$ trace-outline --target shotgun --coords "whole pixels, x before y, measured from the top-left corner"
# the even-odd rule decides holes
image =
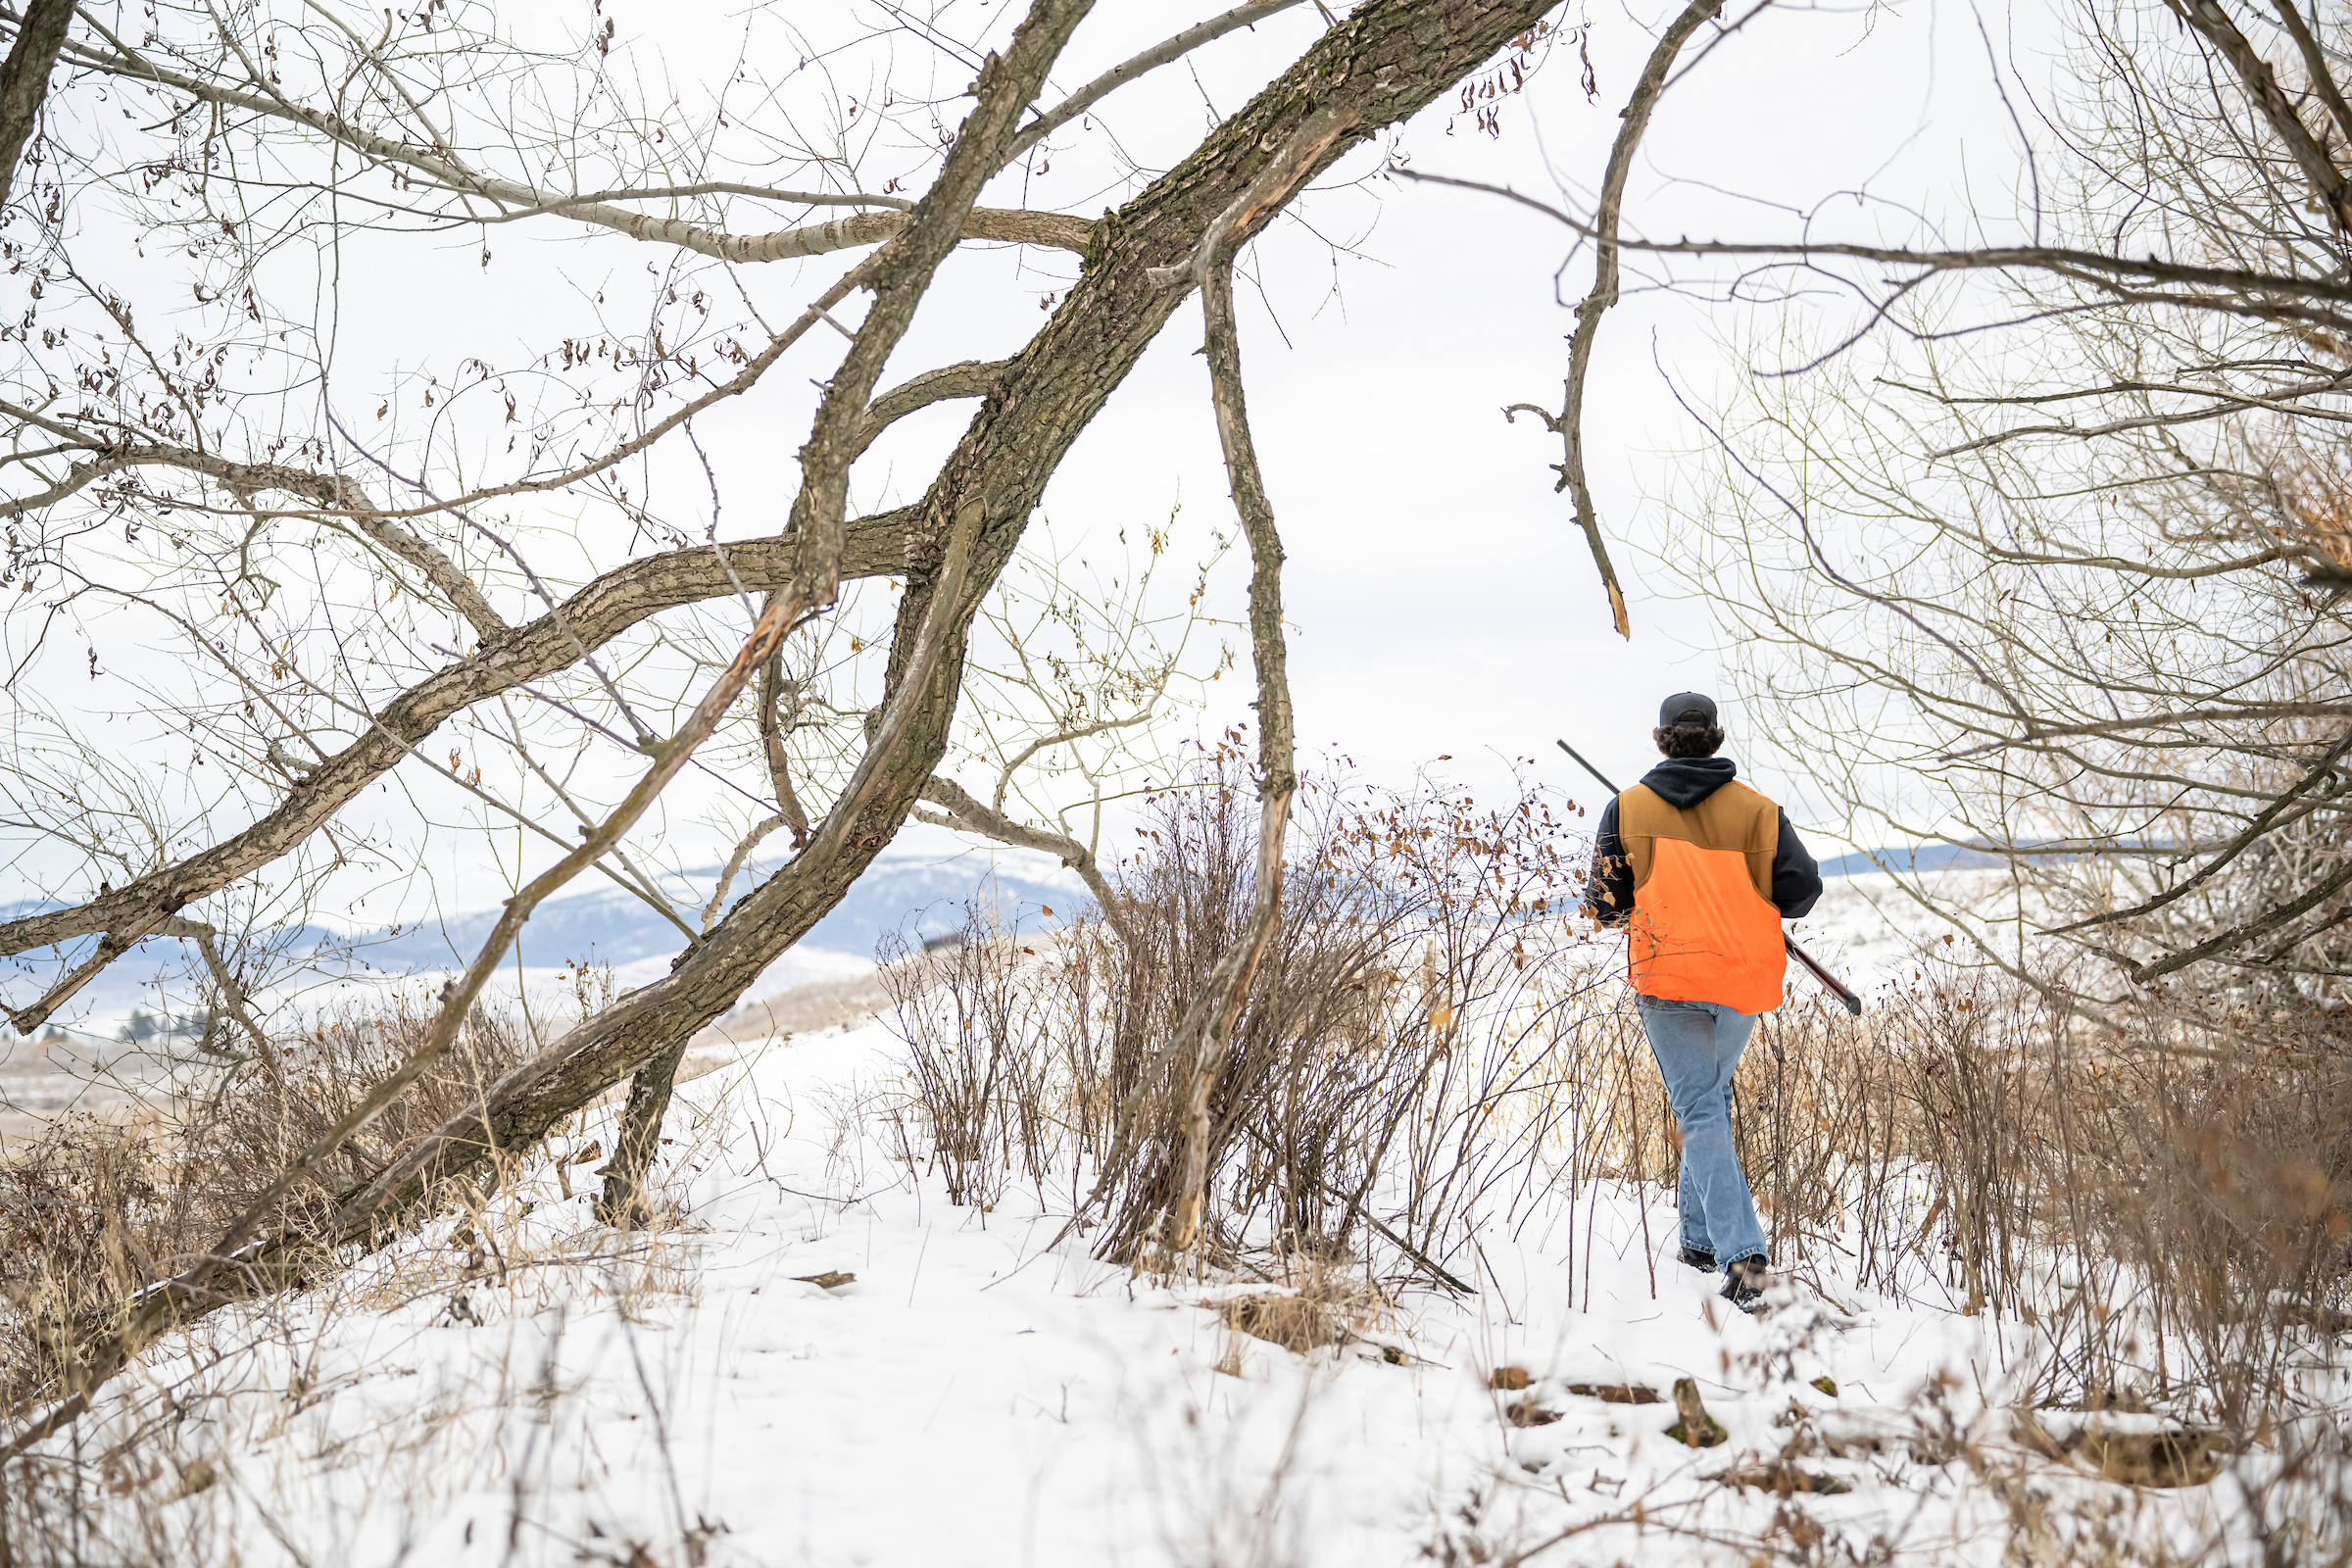
[[[1858,1016],[1864,1011],[1861,999],[1842,984],[1784,932],[1784,940],[1788,956],[1795,959],[1832,993],[1850,1014]],[[1554,743],[1597,780],[1613,796],[1620,793],[1615,785],[1563,740]]]

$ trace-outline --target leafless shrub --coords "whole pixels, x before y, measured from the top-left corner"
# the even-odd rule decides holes
[[[985,895],[965,905],[965,921],[953,940],[924,952],[894,933],[881,944],[884,983],[894,1003],[895,1028],[907,1045],[914,1099],[929,1132],[931,1162],[944,1172],[951,1201],[992,1208],[1015,1166],[1042,1183],[1061,1125],[1054,1101],[1064,1092],[1045,1044],[1054,1001],[1037,963],[1039,936],[1022,934],[1017,918]]]
[[[1565,830],[1551,802],[1529,790],[1507,807],[1480,812],[1468,797],[1435,788],[1364,798],[1314,785],[1303,794],[1280,927],[1251,987],[1212,1102],[1210,1227],[1215,1252],[1346,1255],[1370,1228],[1425,1274],[1448,1277],[1432,1253],[1453,1244],[1461,1217],[1514,1167],[1485,1157],[1505,1136],[1541,1140],[1551,1098],[1539,1092],[1557,1063],[1559,1003],[1568,988],[1549,958],[1561,936],[1556,916],[1571,887]],[[1120,889],[1134,943],[1093,950],[1120,964],[1107,978],[1112,1083],[1122,1118],[1104,1176],[1107,1231],[1098,1250],[1131,1260],[1146,1256],[1171,1200],[1179,1126],[1168,1088],[1186,1074],[1181,1060],[1156,1079],[1154,1054],[1191,1000],[1191,978],[1204,972],[1240,932],[1256,850],[1235,734],[1155,802],[1147,847],[1122,867]]]
[[[2223,1019],[2185,1017],[2157,1000],[2135,1021],[2141,1049],[2105,1067],[2092,1084],[2101,1119],[2070,1153],[2087,1147],[2105,1249],[2144,1284],[2144,1309],[2132,1315],[2139,1343],[2132,1382],[2164,1397],[2180,1382],[2232,1434],[2253,1434],[2304,1404],[2300,1374],[2317,1350],[2325,1363],[2352,1317],[2352,1079],[2342,1022],[2325,1013]]]
[[[1533,790],[1483,813],[1468,797],[1433,788],[1371,797],[1311,785],[1302,798],[1279,926],[1253,979],[1210,1097],[1208,1251],[1222,1260],[1256,1254],[1292,1280],[1355,1251],[1384,1248],[1429,1278],[1461,1283],[1437,1256],[1459,1245],[1472,1211],[1506,1191],[1514,1203],[1543,1190],[1545,1167],[1525,1152],[1545,1148],[1565,1119],[1581,997],[1593,980],[1589,951],[1562,912],[1574,885],[1562,813]],[[975,908],[958,946],[917,957],[893,949],[914,1095],[955,1200],[991,1202],[1016,1167],[1041,1186],[1050,1167],[1066,1171],[1083,1223],[1103,1225],[1097,1250],[1131,1263],[1153,1258],[1176,1195],[1188,1063],[1167,1048],[1200,982],[1245,930],[1257,847],[1251,788],[1237,731],[1152,800],[1141,849],[1115,867],[1119,924],[1088,918],[1047,940],[1028,940]]]
[[[237,1562],[239,1557],[217,1510],[219,1472],[211,1460],[197,1459],[175,1466],[161,1450],[169,1445],[155,1444],[68,1458],[43,1458],[12,1465],[0,1483],[0,1558],[16,1568],[213,1568]],[[125,1506],[126,1499],[136,1499],[144,1506]]]

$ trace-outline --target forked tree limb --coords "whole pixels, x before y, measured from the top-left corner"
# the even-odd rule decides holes
[[[230,839],[82,905],[0,924],[0,955],[11,955],[101,933],[129,934],[110,956],[156,929],[157,922],[288,854],[451,717],[475,704],[575,664],[581,648],[594,650],[662,612],[732,595],[741,586],[760,593],[787,584],[798,541],[779,535],[727,545],[723,564],[704,545],[634,561],[590,582],[552,612],[482,642],[473,653],[427,677],[376,710],[369,731],[307,772],[278,807]],[[849,529],[841,569],[845,576],[898,575],[909,570],[906,545],[919,508],[909,507],[868,517]],[[73,992],[59,989],[34,1005],[9,1010],[20,1032],[30,1032]]]
[[[951,778],[936,774],[923,785],[920,798],[942,808],[936,812],[915,808],[912,816],[928,823],[1056,856],[1063,864],[1076,871],[1089,888],[1123,947],[1132,950],[1132,928],[1121,900],[1105,878],[1092,850],[1072,836],[1027,825],[976,799]]]
[[[802,484],[791,511],[789,531],[800,540],[802,575],[822,571],[823,603],[829,603],[839,583],[839,564],[846,545],[848,474],[881,371],[907,329],[939,268],[956,245],[983,187],[996,172],[1019,118],[1093,0],[1035,0],[1003,54],[990,53],[971,90],[976,100],[931,187],[893,239],[861,269],[873,299],[840,367],[829,379],[800,454]]]
[[[1630,619],[1622,588],[1609,556],[1590,487],[1585,453],[1585,398],[1592,352],[1603,315],[1620,300],[1619,233],[1625,186],[1637,151],[1677,56],[1694,31],[1720,14],[1725,0],[1693,0],[1670,24],[1653,48],[1621,114],[1622,125],[1612,147],[1591,231],[1596,257],[1592,289],[1577,308],[1561,415],[1555,416],[1531,405],[1514,405],[1504,411],[1507,420],[1520,411],[1535,413],[1564,444],[1556,488],[1571,491],[1577,523],[1584,533],[1607,594],[1614,627],[1621,637],[1630,639]]]
[[[536,906],[621,841],[722,720],[758,669],[805,616],[819,607],[825,578],[820,569],[793,590],[772,593],[742,647],[675,732],[658,748],[652,764],[616,807],[583,835],[581,843],[504,903],[501,914],[465,971],[442,991],[436,1015],[422,1042],[264,1189],[186,1280],[187,1290],[200,1293],[219,1269],[237,1252],[278,1200],[373,1118],[453,1046],[466,1017]]]
[[[525,1148],[673,1044],[724,1013],[767,965],[834,906],[902,824],[944,756],[961,681],[967,632],[1064,455],[1165,326],[1182,297],[1146,277],[1147,260],[1184,254],[1309,114],[1336,101],[1352,105],[1367,134],[1422,109],[1551,9],[1553,0],[1368,0],[1169,172],[1100,226],[1087,267],[947,460],[906,531],[934,542],[944,564],[962,525],[977,529],[970,569],[953,594],[932,574],[912,575],[901,600],[886,679],[886,711],[898,715],[867,750],[858,783],[794,861],[747,894],[669,973],[608,1006],[486,1088],[476,1105],[402,1149],[378,1174],[344,1191],[327,1222],[266,1237],[201,1294],[157,1287],[126,1303],[88,1344],[60,1403],[0,1448],[2,1462],[74,1417],[97,1383],[142,1344],[232,1300],[282,1288],[330,1269],[340,1250],[376,1244],[495,1151]],[[924,628],[935,603],[945,605],[948,635],[926,662]],[[706,548],[673,569],[714,571]],[[1310,176],[1346,149],[1334,143]]]

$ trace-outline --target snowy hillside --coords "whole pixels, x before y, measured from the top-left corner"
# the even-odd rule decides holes
[[[869,1022],[691,1060],[659,1172],[671,1219],[649,1235],[613,1234],[590,1217],[588,1166],[614,1136],[609,1106],[560,1136],[523,1181],[312,1292],[217,1315],[114,1387],[75,1442],[92,1452],[173,1411],[139,1446],[144,1478],[72,1498],[89,1530],[189,1562],[516,1564],[1376,1564],[1498,1562],[1555,1542],[1559,1562],[1747,1562],[1759,1544],[1799,1538],[1816,1560],[1996,1565],[2030,1498],[2104,1496],[2099,1481],[2041,1462],[2004,1405],[2033,1353],[2030,1330],[1960,1314],[1922,1252],[1899,1299],[1862,1290],[1833,1262],[1782,1290],[1766,1319],[1732,1312],[1674,1256],[1672,1194],[1604,1183],[1488,1211],[1477,1247],[1452,1259],[1476,1285],[1458,1296],[1415,1281],[1389,1298],[1342,1290],[1330,1310],[1341,1343],[1296,1349],[1237,1330],[1234,1300],[1268,1292],[1246,1278],[1163,1288],[1090,1258],[1083,1239],[1054,1240],[1076,1193],[1012,1185],[992,1208],[951,1205],[939,1177],[904,1164],[903,1043]],[[2191,1531],[2222,1505],[2212,1488],[2143,1493],[2142,1511],[2163,1530]],[[1726,1437],[1694,1448],[1667,1435],[1684,1378]]]

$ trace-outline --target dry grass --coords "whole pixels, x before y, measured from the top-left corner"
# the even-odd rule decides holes
[[[1949,976],[1854,1023],[1815,1008],[1762,1029],[1740,1077],[1742,1152],[1770,1207],[1775,1250],[1795,1263],[1851,1248],[1857,1282],[1898,1292],[1920,1271],[1965,1313],[1990,1313],[2025,1326],[2039,1344],[2033,1397],[2076,1408],[2166,1408],[2220,1425],[2238,1446],[2303,1406],[2296,1365],[2314,1352],[2327,1358],[2352,1288],[2352,1046],[2324,1015],[2229,1032],[2151,1001],[2116,1031],[2094,1031],[2037,998],[1968,976]]]
[[[0,1166],[0,1287],[13,1310],[0,1319],[0,1373],[14,1389],[34,1385],[56,1369],[78,1326],[192,1263],[296,1156],[409,1054],[430,1024],[430,1008],[417,998],[404,996],[371,1012],[353,1008],[325,1017],[220,1075],[195,1098],[151,1107],[134,1118],[68,1115]],[[477,1010],[447,1056],[280,1204],[268,1223],[296,1226],[321,1213],[339,1187],[374,1174],[403,1142],[476,1103],[488,1082],[528,1054],[526,1038],[512,1022]]]
[[[319,1561],[303,1543],[353,1525],[353,1508],[401,1523],[430,1517],[451,1478],[470,1475],[484,1431],[503,1444],[502,1408],[528,1409],[527,1434],[581,1420],[580,1389],[554,1381],[556,1344],[546,1346],[543,1367],[499,1363],[514,1342],[486,1336],[470,1343],[494,1348],[476,1377],[419,1392],[416,1404],[372,1432],[338,1435],[331,1464],[306,1470],[318,1415],[352,1373],[322,1379],[317,1359],[350,1339],[339,1320],[368,1318],[361,1343],[399,1345],[406,1330],[557,1321],[601,1305],[630,1334],[692,1298],[698,1275],[694,1245],[674,1202],[657,1188],[656,1224],[624,1233],[598,1224],[585,1202],[564,1202],[564,1188],[610,1141],[610,1112],[562,1128],[538,1159],[502,1170],[503,1184],[452,1193],[437,1217],[305,1291],[228,1311],[155,1348],[139,1376],[121,1380],[68,1437],[15,1459],[0,1476],[0,1565],[50,1568],[211,1567],[250,1559],[263,1533],[293,1562]],[[261,1137],[268,1116],[285,1109],[282,1139],[297,1144],[401,1048],[389,1030],[344,1029],[331,1022],[280,1047],[282,1077],[242,1105],[220,1094],[208,1103],[213,1166],[168,1142],[159,1118],[140,1130],[92,1123],[62,1130],[4,1173],[14,1198],[38,1190],[57,1200],[44,1208],[10,1212],[21,1227],[45,1216],[57,1222],[34,1232],[44,1268],[11,1257],[36,1306],[100,1295],[122,1277],[106,1270],[168,1266],[172,1224],[202,1230],[252,1190],[253,1167],[220,1160],[271,1158],[277,1143]],[[470,1029],[459,1058],[421,1086],[429,1102],[400,1106],[399,1117],[425,1122],[459,1109],[520,1040],[495,1027]],[[552,1439],[508,1455],[518,1517],[543,1511],[533,1494],[574,1487],[572,1478],[549,1471]],[[678,1102],[676,1173],[722,1132],[713,1093]],[[46,1369],[37,1317],[20,1310],[6,1317],[17,1397]],[[653,1546],[616,1560],[687,1563],[699,1549],[692,1541]],[[381,1475],[355,1495],[335,1475]],[[269,1507],[302,1509],[299,1519],[272,1520]],[[174,1190],[210,1176],[207,1192]]]

